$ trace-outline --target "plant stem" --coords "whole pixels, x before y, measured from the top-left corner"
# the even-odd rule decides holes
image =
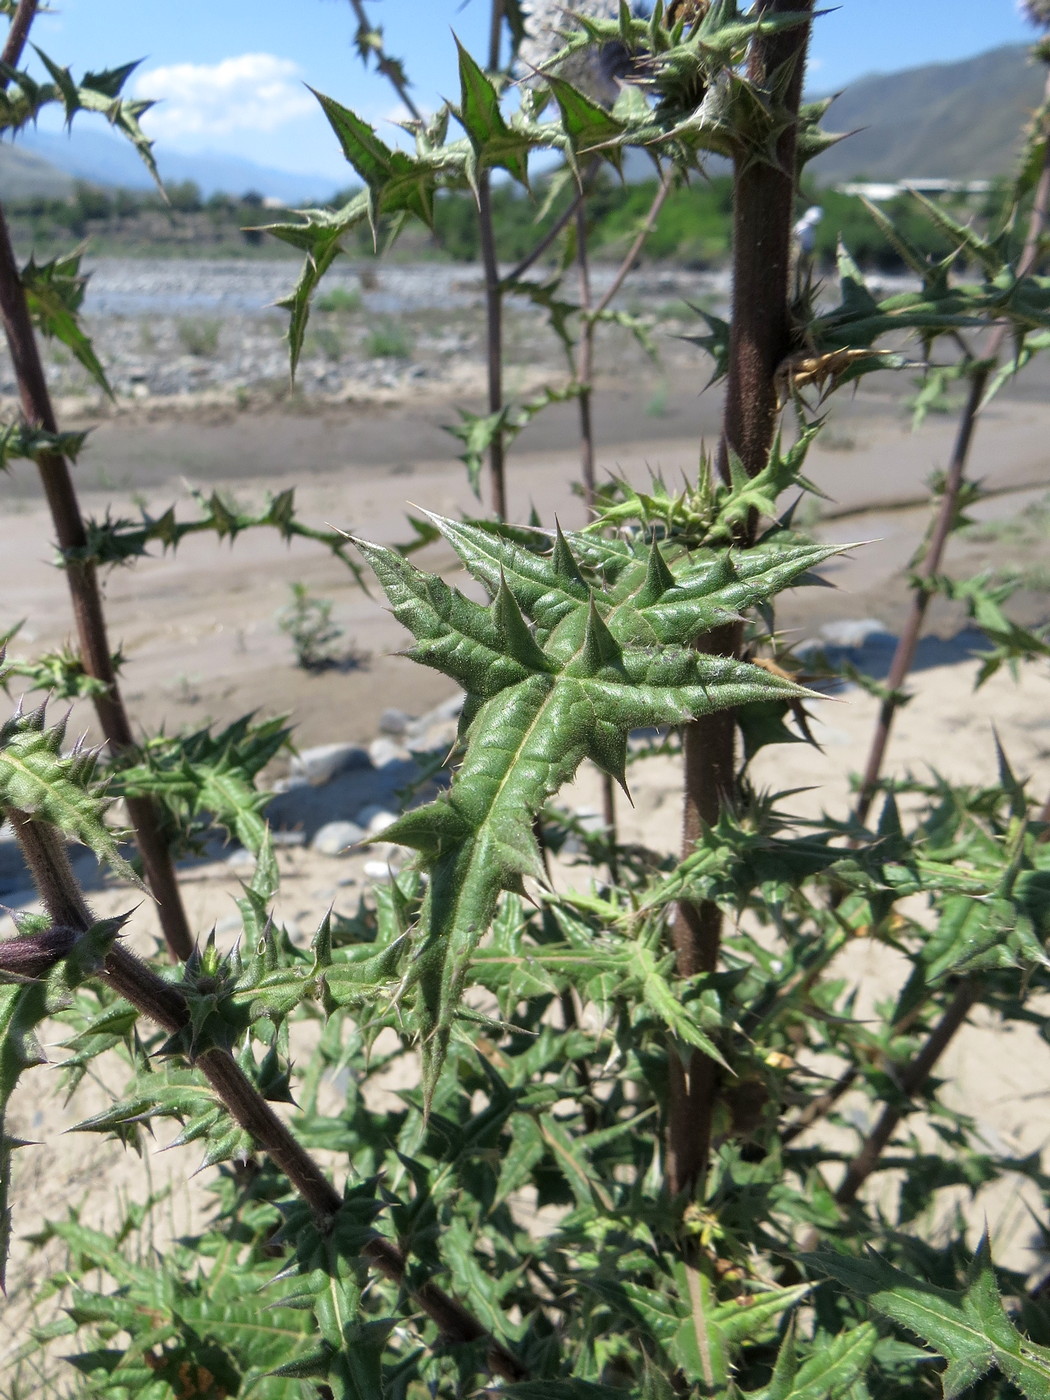
[[[592,316],[600,316],[607,308],[622,286],[624,281],[633,268],[646,240],[652,232],[662,208],[673,186],[674,170],[669,166],[662,178],[649,209],[637,234],[625,255],[612,281],[593,309]]]
[[[234,1121],[251,1136],[258,1148],[267,1153],[312,1210],[322,1228],[340,1211],[343,1198],[225,1049],[209,1047],[198,1055],[193,1063],[204,1074]],[[94,921],[70,865],[64,842],[52,827],[13,807],[2,810],[12,825],[47,912],[56,925],[86,934]],[[106,953],[102,974],[114,990],[170,1034],[177,1034],[191,1025],[189,1005],[181,987],[165,981],[117,942]],[[445,1340],[460,1344],[486,1339],[491,1372],[507,1380],[521,1380],[525,1374],[521,1363],[488,1333],[481,1323],[455,1299],[427,1280],[409,1291],[418,1305],[436,1324]],[[400,1248],[378,1235],[365,1242],[362,1253],[377,1270],[400,1285],[405,1283],[409,1263]]]
[[[28,34],[38,8],[38,0],[21,0],[12,19],[8,34],[0,60],[9,68],[16,68],[20,60]],[[6,88],[7,82],[3,79],[2,86]]]
[[[587,520],[593,518],[595,486],[595,451],[592,414],[595,324],[592,316],[586,203],[584,198],[576,206],[576,257],[579,283],[580,333],[575,371],[577,381],[580,431],[581,474]]]
[[[554,242],[571,220],[575,217],[584,197],[580,191],[528,254],[517,263],[502,281],[504,289],[523,276]]]
[[[592,314],[586,207],[586,181],[576,206],[576,257],[579,283],[580,333],[575,369],[575,376],[578,388],[578,408],[580,432],[581,476],[587,521],[593,518],[595,490],[595,450],[592,408],[594,366],[595,320]],[[610,882],[618,883],[616,795],[613,779],[605,772],[601,776],[602,788],[603,818],[608,842],[608,867]]]
[[[733,308],[723,432],[718,463],[722,479],[729,480],[729,453],[734,452],[752,477],[765,466],[773,440],[778,412],[775,371],[793,346],[789,312],[792,219],[795,184],[796,120],[788,120],[777,141],[775,165],[742,151],[735,162],[733,240]],[[709,1151],[717,1078],[715,1062],[695,1051],[686,1064],[670,1056],[667,1140],[667,1178],[671,1193],[695,1193],[702,1187]],[[704,825],[713,824],[735,792],[735,715],[725,710],[685,727],[683,853],[691,853]],[[714,902],[681,902],[671,932],[679,975],[688,976],[716,969],[721,941],[722,915]],[[765,85],[778,71],[791,73],[779,101],[790,114],[798,114],[809,25],[754,38],[747,71],[751,81]],[[732,656],[739,654],[742,634],[739,623],[717,629],[697,642],[703,651]],[[755,8],[764,15],[811,9],[813,0],[768,0]]]
[[[407,84],[396,61],[391,60],[388,54],[382,48],[372,48],[377,71],[389,81],[400,99],[413,118],[418,121],[422,120],[420,111],[409,94]],[[371,25],[364,7],[362,0],[349,0],[359,25],[359,34],[365,33],[372,34],[376,32]]]
[[[969,394],[962,414],[938,512],[925,554],[916,573],[909,613],[896,647],[886,682],[887,694],[880,709],[856,803],[855,816],[858,823],[865,824],[878,786],[892,727],[901,702],[902,689],[911,669],[932,592],[931,584],[941,568],[946,546],[955,522],[970,449],[988,380],[1001,352],[1009,328],[1004,321],[991,328],[981,361],[971,374]],[[1048,142],[1031,212],[1025,242],[1017,268],[1018,278],[1029,275],[1036,265],[1050,209],[1050,146]],[[1050,73],[1043,98],[1050,103]]]
[[[65,569],[75,619],[81,662],[88,675],[102,682],[106,688],[93,699],[99,722],[113,754],[134,746],[133,734],[114,671],[95,565],[74,555],[86,547],[86,533],[67,460],[58,453],[43,453],[36,460],[59,546],[65,557]],[[4,212],[0,205],[0,309],[26,422],[53,433],[58,429]],[[194,947],[169,850],[162,836],[154,804],[149,798],[126,799],[149,886],[157,902],[162,929],[172,957],[185,960]],[[12,67],[18,61],[37,0],[21,0],[5,49],[5,59],[17,29],[21,39],[11,60]]]
[[[503,289],[499,273],[491,206],[491,182],[488,168],[479,172],[477,185],[480,245],[484,274],[486,308],[486,335],[488,407],[490,415],[500,414],[504,406],[502,377],[503,361],[502,327]],[[504,432],[500,425],[493,434],[489,449],[489,464],[493,511],[501,521],[507,518]],[[502,0],[493,0],[490,14],[489,71],[494,74],[498,70],[503,13]]]
[[[962,982],[920,1051],[897,1078],[902,1101],[885,1107],[876,1125],[848,1167],[842,1182],[834,1195],[839,1205],[848,1204],[854,1200],[860,1188],[877,1166],[882,1153],[906,1110],[906,1101],[922,1087],[940,1057],[964,1022],[976,999],[976,988],[968,978]]]
[[[496,255],[491,206],[490,175],[487,169],[478,175],[478,206],[480,241],[484,274],[486,310],[486,347],[488,410],[490,414],[499,414],[503,408],[502,363],[502,328],[503,294]],[[489,448],[489,469],[493,511],[501,521],[507,518],[504,433],[501,427],[496,427]]]

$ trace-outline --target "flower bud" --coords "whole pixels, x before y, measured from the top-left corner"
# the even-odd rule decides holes
[[[17,937],[0,943],[0,974],[6,973],[31,980],[46,976],[57,963],[71,951],[80,935],[75,929],[59,925],[53,926],[30,937]]]

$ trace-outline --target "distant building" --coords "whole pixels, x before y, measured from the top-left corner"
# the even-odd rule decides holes
[[[993,184],[988,179],[958,180],[935,177],[915,177],[895,182],[857,181],[848,182],[835,186],[843,194],[865,198],[874,203],[887,202],[899,196],[913,191],[924,195],[933,196],[947,194],[958,194],[977,196],[987,193]]]

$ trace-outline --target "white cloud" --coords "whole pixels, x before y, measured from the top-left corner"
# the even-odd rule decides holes
[[[316,101],[300,82],[302,69],[293,61],[264,53],[252,53],[231,57],[212,65],[184,63],[156,68],[138,75],[134,87],[134,96],[158,101],[158,106],[149,112],[143,122],[151,137],[176,140],[187,137],[220,136],[238,132],[270,132],[317,111]]]

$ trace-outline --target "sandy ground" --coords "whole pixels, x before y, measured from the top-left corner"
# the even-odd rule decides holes
[[[299,745],[373,738],[379,712],[391,703],[418,714],[449,695],[448,681],[397,656],[405,635],[375,599],[363,595],[343,566],[312,545],[257,531],[229,545],[198,537],[171,554],[108,574],[105,586],[113,639],[127,652],[124,691],[135,721],[146,730],[229,720],[249,709],[292,715]],[[391,543],[409,537],[403,517],[408,502],[453,515],[473,503],[441,425],[449,411],[425,402],[401,407],[329,408],[315,414],[206,412],[157,415],[141,408],[101,422],[79,470],[88,512],[133,512],[131,493],[153,513],[177,500],[192,515],[185,485],[232,489],[246,505],[294,484],[302,517]],[[894,633],[907,601],[905,569],[926,525],[923,480],[948,460],[955,423],[937,418],[913,436],[889,397],[873,389],[843,401],[808,474],[831,498],[815,528],[828,539],[873,541],[828,567],[835,589],[806,589],[784,598],[777,619],[799,640],[835,620],[873,618]],[[933,609],[915,680],[917,698],[901,714],[890,754],[892,771],[940,769],[956,780],[994,780],[993,723],[1018,773],[1032,776],[1035,792],[1050,791],[1050,671],[1028,667],[1017,684],[1004,674],[974,694],[975,664],[953,640],[962,619],[947,609]],[[110,1142],[60,1136],[65,1125],[104,1104],[107,1088],[90,1082],[68,1109],[59,1101],[52,1071],[27,1075],[12,1107],[8,1132],[41,1144],[15,1154],[15,1237],[77,1204],[91,1224],[111,1224],[120,1194],[142,1191],[142,1167]],[[991,1141],[1021,1153],[1046,1146],[1050,1055],[1030,1027],[1008,1035],[983,1020],[959,1037],[944,1068]],[[599,402],[600,466],[644,483],[648,470],[695,471],[698,435],[715,436],[719,409],[684,378],[674,384],[659,418],[645,415],[646,390],[606,386]],[[28,618],[14,653],[60,645],[69,629],[63,579],[50,562],[49,527],[24,468],[0,483],[3,582],[1,627]],[[810,789],[795,800],[800,812],[845,812],[849,772],[860,768],[872,727],[875,701],[856,691],[819,706],[815,724],[824,754],[802,745],[765,750],[754,776],[769,787]],[[1022,514],[1046,491],[1050,410],[1027,388],[990,408],[978,437],[972,468],[992,492],[979,511],[989,521]],[[555,413],[526,432],[509,470],[512,514],[522,518],[532,503],[570,528],[582,523],[581,505],[569,488],[575,473],[571,417]],[[300,849],[280,852],[283,881],[276,914],[306,939],[329,904],[350,911],[366,886],[362,855],[335,860]],[[368,662],[360,669],[310,676],[296,670],[275,619],[295,580],[334,602],[336,619]],[[622,810],[623,835],[671,851],[679,838],[678,777],[674,762],[658,758],[634,770],[634,806]],[[193,926],[232,937],[241,869],[219,860],[186,868],[185,894]],[[31,1313],[34,1288],[59,1258],[55,1250],[33,1257],[16,1244],[0,1349],[0,1378]],[[1035,1268],[1021,1195],[1008,1188],[983,1202],[1001,1258]],[[171,1219],[181,1231],[209,1204],[187,1150],[149,1157],[152,1182],[177,1181]],[[882,949],[853,946],[843,967],[864,986],[866,1004],[894,988],[902,971]],[[997,557],[995,543],[957,546],[952,568],[971,569]],[[125,910],[137,897],[109,886],[91,895],[99,915]],[[595,774],[583,773],[569,796],[579,805],[599,807]],[[145,903],[130,925],[136,946],[148,948],[156,930]],[[1018,604],[1030,622],[1050,618],[1050,598],[1034,592]],[[422,558],[452,577],[452,553],[433,547]]]

